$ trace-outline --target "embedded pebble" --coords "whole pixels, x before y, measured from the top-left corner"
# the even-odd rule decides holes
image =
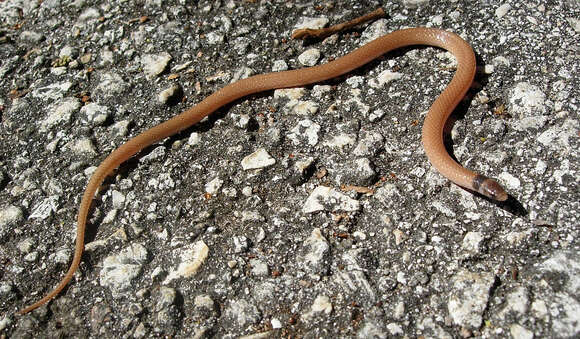
[[[303,205],[302,211],[307,214],[325,210],[334,212],[337,211],[353,212],[360,210],[360,205],[359,201],[352,199],[346,195],[341,193],[333,188],[325,186],[320,186],[313,190]]]
[[[78,17],[77,21],[75,25],[83,26],[85,24],[95,21],[102,16],[101,15],[99,11],[99,10],[93,7],[90,7],[83,11]]]
[[[296,115],[313,115],[317,113],[319,109],[319,107],[318,103],[311,101],[299,101],[293,106],[292,111],[292,113]]]
[[[95,103],[89,103],[80,108],[80,113],[82,118],[82,122],[94,126],[98,126],[103,125],[110,115],[110,109],[106,106],[99,105]]]
[[[288,66],[286,62],[283,60],[275,60],[272,67],[272,72],[277,72],[284,71],[288,70]]]
[[[537,138],[538,142],[539,142],[546,147],[556,150],[560,150],[571,151],[573,142],[571,142],[577,138],[577,132],[580,127],[580,122],[576,119],[566,119],[561,125],[559,124],[548,129],[540,134]]]
[[[118,209],[123,208],[126,200],[126,198],[124,194],[116,190],[113,190],[112,193],[112,202],[113,208]]]
[[[19,35],[19,40],[26,43],[38,44],[39,43],[45,39],[44,35],[40,33],[34,31],[24,30],[26,31],[22,31]]]
[[[403,74],[398,72],[393,72],[389,70],[384,70],[386,71],[382,71],[375,79],[368,80],[371,87],[376,88],[382,88],[384,85],[396,80],[402,79],[403,78]]]
[[[223,43],[225,41],[225,37],[223,34],[216,32],[210,32],[206,34],[206,40],[209,45],[214,45]]]
[[[141,57],[141,64],[145,75],[148,80],[151,80],[163,72],[167,67],[172,58],[170,54],[165,52],[158,54],[147,54]]]
[[[100,274],[100,285],[109,288],[114,296],[121,296],[123,291],[125,291],[132,287],[132,281],[141,274],[142,267],[147,260],[148,254],[147,250],[142,244],[133,244],[118,253],[107,257],[103,260],[102,267]]]
[[[205,185],[205,191],[210,194],[213,195],[217,194],[221,188],[224,182],[223,180],[222,180],[218,177],[217,177],[213,179]]]
[[[381,321],[367,320],[365,318],[365,323],[361,326],[357,333],[357,338],[363,339],[364,338],[388,338],[388,334],[384,331],[383,325]]]
[[[280,89],[276,89],[274,92],[274,98],[277,99],[281,98],[285,98],[293,100],[297,100],[301,98],[306,95],[306,89],[302,87],[295,87],[297,88]]]
[[[30,253],[34,247],[35,243],[34,239],[30,238],[27,238],[21,241],[17,244],[17,249],[18,247],[19,251],[25,254]]]
[[[368,118],[370,122],[374,122],[380,120],[385,114],[384,110],[380,109],[377,109],[370,113]]]
[[[260,276],[264,277],[269,275],[269,270],[268,265],[264,262],[258,259],[251,259],[250,261],[251,271],[254,276]]]
[[[304,270],[310,273],[323,275],[327,274],[329,267],[329,263],[328,261],[330,253],[330,247],[328,242],[321,232],[319,228],[314,228],[307,239],[305,239],[301,252],[297,257],[297,261]]]
[[[169,87],[163,90],[158,94],[158,98],[157,98],[160,103],[167,105],[172,105],[178,103],[183,95],[183,90],[181,86],[177,84],[174,84]]]
[[[390,32],[392,27],[388,20],[384,19],[379,19],[371,23],[362,33],[360,41],[359,46],[366,44],[380,37],[385,35]]]
[[[495,13],[496,17],[501,19],[503,17],[511,10],[511,5],[506,3],[498,7],[495,11]]]
[[[464,258],[470,258],[477,255],[481,253],[484,239],[483,233],[479,232],[469,232],[464,236],[461,248],[461,256]]]
[[[193,132],[189,137],[187,143],[189,145],[193,146],[199,144],[201,140],[200,134],[196,132]]]
[[[46,198],[39,204],[34,207],[31,213],[28,218],[31,219],[39,219],[44,220],[57,211],[59,205],[58,201],[59,197],[55,195]]]
[[[319,49],[313,48],[312,48],[305,51],[298,56],[298,60],[302,65],[307,66],[312,66],[316,65],[316,64],[320,58],[321,54]]]
[[[248,238],[244,236],[235,236],[232,238],[233,246],[233,252],[238,254],[241,253],[245,252],[249,249],[250,243]]]
[[[45,119],[40,121],[40,130],[44,132],[53,127],[64,124],[68,124],[71,120],[74,113],[78,111],[81,107],[81,104],[78,99],[74,98],[66,98],[59,103],[55,103],[48,108],[49,114]]]
[[[314,301],[309,312],[304,313],[301,317],[303,321],[308,322],[314,321],[314,318],[320,313],[331,314],[333,307],[329,297],[324,295],[318,295]]]
[[[360,158],[348,161],[338,167],[335,174],[335,180],[338,185],[344,184],[346,185],[365,186],[369,186],[373,184],[376,178],[376,173],[373,168],[371,161],[367,158]]]
[[[225,309],[224,314],[226,318],[231,320],[236,325],[240,328],[244,328],[251,324],[255,324],[259,322],[261,318],[261,314],[257,307],[253,304],[243,299],[238,300],[234,300],[229,302]]]
[[[534,338],[534,334],[533,332],[518,324],[512,324],[509,329],[511,334],[512,338],[517,339],[532,339]]]
[[[243,158],[241,164],[243,169],[245,170],[258,169],[268,167],[274,165],[276,162],[276,160],[270,156],[264,148],[260,148],[253,153]]]
[[[129,86],[129,84],[123,80],[120,74],[114,73],[105,73],[100,75],[100,81],[95,88],[94,92],[94,96],[98,99],[108,100],[109,99],[114,99],[125,92]]]
[[[372,132],[364,131],[353,151],[353,154],[357,156],[374,156],[383,148],[384,140],[383,136],[377,132]]]
[[[330,138],[323,142],[323,145],[331,148],[340,149],[346,148],[348,146],[352,146],[355,144],[356,140],[356,136],[352,134],[342,133],[341,134],[330,137]]]
[[[301,17],[298,22],[294,27],[297,29],[309,28],[312,29],[319,29],[324,27],[329,23],[329,19],[325,17],[317,17],[319,18],[311,17]]]
[[[519,190],[520,186],[520,180],[511,174],[506,172],[503,172],[498,175],[498,178],[503,185],[510,191],[515,191]]]
[[[399,324],[395,323],[390,323],[386,325],[386,327],[389,331],[392,336],[401,336],[404,334],[404,330],[403,329]]]
[[[333,275],[332,278],[333,282],[345,293],[363,300],[362,304],[369,308],[376,300],[376,293],[366,277],[364,272],[360,270],[354,270],[342,270]]]
[[[319,141],[319,133],[321,128],[320,125],[308,119],[306,119],[298,122],[296,126],[290,130],[290,132],[286,137],[292,141],[294,145],[302,144],[303,143],[308,145],[313,146],[317,145]]]
[[[98,154],[97,153],[96,149],[91,139],[87,138],[83,138],[76,140],[72,141],[69,145],[70,150],[75,153],[80,155],[84,154],[93,156]]]
[[[208,257],[209,251],[209,247],[201,240],[193,244],[190,244],[174,251],[174,256],[180,259],[179,265],[175,268],[170,270],[166,278],[163,282],[164,285],[167,284],[176,279],[193,277],[199,270]]]
[[[447,304],[449,313],[454,323],[468,329],[477,329],[481,326],[483,319],[483,313],[486,309],[489,297],[489,293],[495,281],[495,276],[490,273],[476,273],[465,270],[461,270],[456,275],[451,278],[451,295]]]
[[[510,111],[521,119],[528,117],[540,116],[546,114],[547,110],[547,105],[545,104],[546,96],[540,89],[538,86],[525,82],[519,82],[510,92],[509,99]]]
[[[449,339],[455,338],[447,332],[447,331],[431,318],[427,317],[418,323],[417,327],[424,333],[430,333],[432,338]]]
[[[529,299],[529,294],[527,289],[522,286],[518,286],[508,293],[505,298],[505,304],[503,308],[498,312],[493,315],[502,320],[506,320],[506,316],[507,317],[515,315],[521,316],[525,315],[528,311]]]
[[[429,2],[429,0],[403,0],[403,4],[406,8],[410,9],[414,9],[428,4]]]

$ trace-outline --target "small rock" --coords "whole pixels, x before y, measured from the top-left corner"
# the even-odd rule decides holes
[[[479,254],[481,254],[484,238],[483,233],[479,232],[469,232],[464,236],[461,248],[461,254],[462,258],[470,258]]]
[[[245,300],[242,299],[240,300],[231,301],[225,309],[224,314],[226,318],[231,320],[237,327],[241,328],[245,328],[249,325],[258,323],[261,318],[260,312],[256,306],[252,304]]]
[[[314,274],[324,275],[328,273],[329,267],[328,257],[330,253],[330,247],[328,242],[321,233],[320,228],[315,228],[311,233],[310,237],[305,240],[300,254],[298,255],[297,260],[301,265],[300,266],[308,272]]]
[[[450,297],[447,304],[449,313],[454,323],[469,329],[477,329],[481,326],[483,319],[483,313],[486,309],[489,297],[489,292],[495,281],[495,276],[490,273],[475,273],[464,270],[460,270],[451,280],[452,289]]]
[[[183,90],[181,86],[177,84],[173,84],[173,85],[161,91],[158,96],[158,100],[161,104],[170,105],[174,105],[180,102],[183,95]]]
[[[357,333],[357,338],[362,339],[370,338],[377,339],[384,339],[388,338],[388,334],[384,330],[382,322],[378,321],[370,320],[365,320],[365,322],[360,328]],[[392,335],[396,335],[393,332]]]
[[[145,75],[148,80],[151,80],[163,72],[167,67],[172,58],[170,54],[165,52],[158,54],[148,54],[144,55],[141,59],[141,64]]]
[[[283,60],[275,60],[272,67],[272,72],[277,72],[284,71],[288,70],[288,66],[286,62]]]
[[[82,118],[83,123],[88,124],[92,126],[99,126],[103,125],[110,116],[110,112],[107,106],[102,106],[95,103],[88,103],[80,109],[80,113]]]
[[[26,30],[21,32],[18,39],[26,43],[37,44],[44,40],[46,38],[42,34],[37,32]]]
[[[124,81],[120,74],[114,73],[105,73],[100,76],[100,81],[96,87],[94,95],[97,99],[101,99],[105,101],[110,99],[114,99],[124,93],[128,87],[128,83]]]
[[[30,213],[29,219],[39,219],[44,220],[48,218],[51,214],[56,212],[59,206],[58,202],[59,198],[56,194],[45,199],[39,204],[34,207],[31,214]]]
[[[119,296],[121,292],[128,290],[131,286],[132,281],[140,274],[144,263],[146,262],[148,254],[146,248],[140,244],[133,244],[116,254],[106,257],[103,262],[100,274],[100,282],[101,286],[109,287],[114,296]]]
[[[330,314],[332,312],[333,308],[332,304],[329,297],[324,295],[318,295],[314,301],[309,312],[302,314],[302,318],[304,322],[309,322],[313,321],[315,316],[320,313]]]
[[[519,82],[510,92],[509,99],[510,109],[513,114],[517,114],[520,119],[527,117],[540,116],[546,114],[548,108],[545,102],[546,100],[546,95],[541,91],[539,87],[526,82]]]
[[[174,255],[180,258],[180,263],[177,268],[172,269],[162,284],[167,284],[172,281],[179,278],[186,278],[194,276],[199,270],[202,264],[204,263],[208,256],[209,250],[208,246],[201,240],[193,244],[188,245],[175,251],[174,250]]]
[[[403,0],[403,4],[405,8],[412,9],[418,8],[418,7],[426,5],[429,3],[429,0]]]
[[[351,212],[360,210],[360,205],[359,201],[352,199],[333,188],[324,186],[320,186],[314,189],[307,199],[302,209],[303,213],[312,213],[325,210],[330,211],[342,211]]]
[[[294,27],[297,29],[309,28],[312,29],[319,29],[324,27],[329,23],[329,19],[325,17],[320,17],[316,18],[312,17],[301,17],[298,22]]]
[[[14,226],[18,224],[24,220],[24,215],[22,210],[18,207],[13,205],[9,205],[0,209],[0,239],[8,232],[8,226]]]
[[[510,333],[513,339],[533,339],[535,334],[531,331],[518,324],[512,324],[510,327]]]
[[[95,147],[91,139],[87,138],[82,138],[73,141],[68,145],[71,151],[75,153],[80,155],[84,155],[84,154],[93,156],[97,155],[97,152]]]
[[[260,276],[265,277],[269,275],[269,269],[267,264],[262,261],[258,259],[251,259],[250,261],[251,271],[254,276]]]
[[[78,99],[74,98],[67,98],[58,103],[52,105],[48,108],[49,114],[44,120],[40,121],[40,130],[43,132],[55,126],[70,123],[73,115],[76,112],[81,108],[81,104]]]
[[[369,82],[370,86],[374,88],[382,88],[384,85],[396,80],[402,79],[403,78],[403,74],[398,72],[393,72],[389,70],[384,70],[386,71],[383,71],[378,75],[376,79],[371,79]]]
[[[511,5],[506,3],[498,7],[495,11],[495,13],[496,17],[502,19],[500,18],[504,17],[511,8]]]
[[[225,40],[225,38],[223,34],[216,32],[210,32],[206,34],[206,39],[207,43],[211,45],[222,44]]]
[[[312,48],[307,50],[298,56],[298,60],[302,65],[307,66],[315,66],[318,61],[321,55],[320,50],[315,48]]]
[[[244,170],[258,169],[263,168],[274,165],[277,161],[269,155],[265,149],[261,148],[253,153],[247,156],[243,159],[241,163]]]
[[[319,141],[319,133],[321,128],[320,125],[308,119],[299,121],[297,125],[293,128],[287,136],[295,145],[304,144],[312,146],[316,146]]]
[[[250,245],[249,239],[247,237],[243,236],[236,236],[232,238],[233,244],[233,248],[234,253],[243,253],[247,251]]]
[[[205,191],[210,194],[212,195],[216,195],[218,193],[222,186],[224,182],[223,180],[222,180],[218,177],[216,177],[205,185]]]

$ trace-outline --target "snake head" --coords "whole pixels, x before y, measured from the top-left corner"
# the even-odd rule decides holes
[[[502,186],[494,180],[481,175],[477,175],[473,181],[473,188],[479,193],[491,199],[498,201],[505,201],[508,199],[508,195]]]

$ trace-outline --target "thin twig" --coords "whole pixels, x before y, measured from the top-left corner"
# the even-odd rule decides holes
[[[310,29],[308,28],[295,30],[292,34],[292,39],[304,39],[313,38],[322,39],[333,34],[350,28],[365,22],[374,20],[385,16],[385,12],[382,8],[378,8],[378,9],[372,12],[367,14],[344,23],[338,24],[327,28],[317,29]]]

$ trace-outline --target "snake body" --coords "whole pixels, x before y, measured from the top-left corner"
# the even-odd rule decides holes
[[[35,309],[57,296],[70,281],[79,266],[84,248],[85,229],[91,202],[102,182],[119,166],[137,153],[150,145],[190,127],[225,105],[243,97],[268,90],[301,86],[324,81],[351,72],[390,51],[406,46],[423,45],[438,47],[448,50],[456,57],[458,64],[457,70],[449,84],[429,109],[422,131],[422,140],[427,157],[435,168],[443,175],[456,184],[484,195],[494,200],[505,201],[508,196],[501,186],[495,181],[468,170],[453,160],[445,149],[443,141],[443,129],[448,117],[469,89],[473,80],[476,68],[475,56],[470,45],[457,35],[447,31],[428,28],[412,28],[396,31],[378,38],[340,58],[325,64],[301,69],[257,75],[230,84],[217,91],[196,105],[171,119],[149,129],[124,143],[103,160],[91,177],[84,192],[79,208],[75,249],[72,262],[66,274],[54,289],[37,302],[23,309],[18,313],[23,314]]]

